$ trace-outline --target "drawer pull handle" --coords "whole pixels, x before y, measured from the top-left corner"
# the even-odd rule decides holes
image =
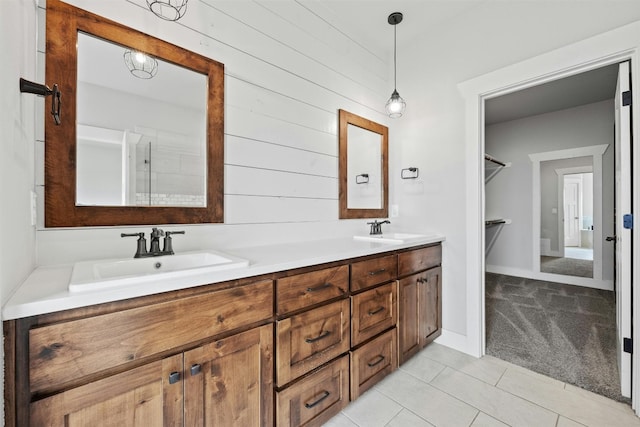
[[[380,307],[374,310],[370,310],[368,313],[369,316],[372,316],[381,312],[385,310],[385,308],[384,306],[380,306]]]
[[[367,364],[369,367],[373,367],[379,364],[386,359],[385,358],[383,355],[378,355],[378,356],[367,363]]]
[[[327,398],[330,394],[330,392],[325,390],[322,394],[318,399],[311,403],[305,403],[305,407],[309,409],[314,407],[320,403]]]
[[[383,268],[378,270],[372,271],[371,271],[368,273],[370,276],[374,276],[385,272],[386,270],[386,268]]]
[[[180,372],[174,371],[169,374],[169,384],[173,384],[178,382],[179,380],[180,382]]]
[[[306,289],[308,293],[309,292],[315,292],[323,290],[332,286],[332,284],[327,282],[326,282],[322,284],[314,287],[309,287]]]
[[[305,341],[308,343],[313,343],[318,341],[330,335],[331,334],[331,330],[327,330],[323,332],[318,336],[314,338],[305,338]]]
[[[191,375],[193,376],[199,374],[201,371],[201,365],[199,364],[195,364],[191,366],[190,371]]]

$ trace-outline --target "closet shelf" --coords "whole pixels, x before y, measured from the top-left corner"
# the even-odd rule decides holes
[[[485,159],[486,160],[499,165],[500,166],[504,167],[508,167],[510,165],[497,159],[490,155],[485,153],[484,157]]]
[[[501,218],[497,219],[485,220],[485,226],[492,226],[504,224],[511,224],[511,220],[509,219],[504,219]]]

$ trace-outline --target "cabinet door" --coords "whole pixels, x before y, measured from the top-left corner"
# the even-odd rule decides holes
[[[138,426],[142,427],[163,426],[182,426],[183,412],[182,355],[177,355],[155,362],[42,399],[31,404],[30,409],[30,426],[63,426],[67,427],[102,426]]]
[[[441,307],[441,268],[439,267],[427,271],[421,275],[424,279],[420,285],[419,297],[422,313],[420,313],[420,347],[423,347],[435,339],[440,333],[442,312]]]
[[[424,274],[416,274],[399,280],[399,313],[398,330],[399,336],[398,340],[399,350],[399,363],[402,364],[420,350],[420,345],[419,314],[420,312],[419,305],[420,283],[423,279]]]
[[[209,343],[184,354],[185,388],[185,426],[246,426],[248,427],[273,426],[273,358],[273,325],[267,325]]]

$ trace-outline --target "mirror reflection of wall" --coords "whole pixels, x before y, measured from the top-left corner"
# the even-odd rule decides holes
[[[541,216],[541,258],[540,268],[541,272],[593,278],[593,158],[589,156],[540,162]]]
[[[381,163],[382,153],[382,135],[348,123],[347,130],[348,144],[347,153],[348,159],[347,170],[348,182],[347,205],[349,209],[380,209],[382,205],[382,167]],[[365,174],[367,175],[366,179],[356,178]]]
[[[206,206],[206,124],[207,76],[158,59],[157,73],[150,79],[139,78],[130,72],[124,61],[125,48],[83,33],[78,33],[78,85],[77,98],[78,148],[76,205],[115,206]]]

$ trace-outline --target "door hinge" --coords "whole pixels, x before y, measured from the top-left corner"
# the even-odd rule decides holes
[[[622,105],[624,106],[628,106],[632,104],[632,96],[631,91],[624,91],[626,92],[622,92]]]
[[[633,340],[630,338],[623,338],[623,351],[627,353],[633,353]]]
[[[626,229],[633,229],[633,214],[627,214],[623,215],[623,227]]]

